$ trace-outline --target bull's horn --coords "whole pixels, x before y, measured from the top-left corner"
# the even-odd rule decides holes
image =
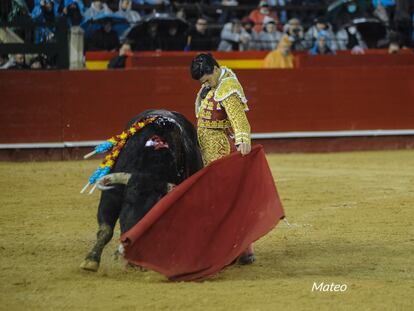
[[[111,189],[116,188],[113,186],[104,186],[100,184],[97,184],[97,188],[102,191],[110,190]]]
[[[126,185],[128,182],[131,176],[131,174],[127,173],[113,173],[104,176],[97,181],[97,185],[100,190],[108,190],[114,188],[109,186],[109,185],[116,184],[122,184]]]
[[[109,174],[103,177],[109,177],[109,182],[104,185],[111,184],[122,184],[126,185],[128,182],[131,176],[131,174],[130,173],[126,173],[120,172],[122,173],[115,173]]]

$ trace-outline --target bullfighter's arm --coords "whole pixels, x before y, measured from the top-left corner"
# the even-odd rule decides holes
[[[201,97],[200,95],[203,88],[204,87],[201,87],[197,94],[195,102],[195,114],[198,119],[198,114],[201,104]]]
[[[221,103],[225,110],[234,131],[235,137],[235,145],[246,144],[251,145],[251,140],[250,135],[251,129],[246,114],[244,110],[244,106],[240,100],[237,94],[232,94],[232,95],[223,100]]]

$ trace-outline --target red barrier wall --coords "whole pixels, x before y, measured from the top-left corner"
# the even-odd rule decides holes
[[[140,52],[134,52],[134,56],[141,58],[183,58],[192,60],[192,59],[201,52],[197,51],[190,51],[186,52],[178,51],[144,51]],[[268,51],[257,51],[231,52],[209,51],[217,59],[252,59],[263,58],[267,55]],[[108,60],[114,57],[119,53],[115,52],[94,51],[89,51],[85,53],[86,61],[101,60]],[[170,66],[174,65],[174,62],[169,64]]]
[[[412,49],[402,49],[399,54],[389,55],[388,50],[380,49],[365,50],[364,55],[352,55],[350,50],[337,51],[337,55],[327,56],[309,56],[307,51],[298,52],[294,52],[295,58],[295,67],[337,67],[382,66],[414,66],[414,55]],[[191,52],[146,51],[148,52],[135,52],[133,56],[127,59],[127,68],[133,68],[152,67],[161,66],[188,67],[192,60],[199,52],[189,51]],[[267,51],[226,52],[216,52],[211,52],[215,58],[219,60],[249,60],[264,59],[269,52]],[[88,61],[109,60],[117,55],[117,52],[103,52],[86,52],[86,58]]]
[[[158,67],[119,71],[25,71],[20,72],[4,71],[0,72],[0,143],[60,142],[65,141],[98,140],[104,139],[118,133],[132,116],[147,108],[164,108],[181,112],[194,121],[194,98],[199,86],[198,82],[192,81],[187,68],[162,68]],[[346,130],[393,129],[414,129],[414,66],[400,67],[309,68],[293,70],[237,70],[238,77],[245,89],[251,110],[249,117],[254,132]]]

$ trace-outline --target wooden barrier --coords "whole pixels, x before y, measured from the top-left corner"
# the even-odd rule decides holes
[[[194,122],[194,97],[199,88],[199,83],[190,79],[188,68],[155,67],[121,71],[0,71],[1,108],[0,113],[0,143],[25,143],[102,140],[120,132],[129,119],[143,110],[151,108],[163,108],[181,112]],[[303,131],[374,130],[414,129],[414,66],[400,67],[308,68],[293,70],[240,70],[236,72],[244,87],[251,110],[248,115],[255,133]]]

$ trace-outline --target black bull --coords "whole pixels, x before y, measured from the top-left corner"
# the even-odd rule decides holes
[[[164,110],[146,110],[131,120],[128,124],[127,129],[135,122],[153,116],[157,117],[156,121],[146,126],[129,139],[123,148],[113,168],[111,173],[128,173],[130,177],[126,184],[115,184],[112,189],[103,191],[100,200],[97,218],[99,225],[96,243],[81,265],[82,269],[93,271],[97,271],[105,245],[111,240],[116,222],[120,220],[121,233],[128,231],[168,192],[170,184],[179,184],[202,167],[202,159],[197,140],[196,132],[192,124],[181,114]],[[153,147],[144,145],[155,135],[167,144],[169,148],[161,148],[157,150]]]

